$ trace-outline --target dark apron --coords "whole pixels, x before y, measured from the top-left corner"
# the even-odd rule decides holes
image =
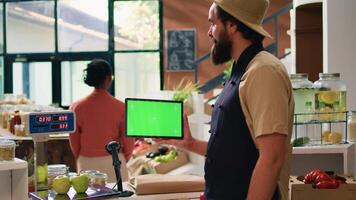
[[[211,127],[210,131],[211,135],[208,144],[205,165],[205,178],[206,184],[204,196],[205,200],[242,200],[246,199],[250,181],[252,174],[259,156],[259,153],[252,138],[249,130],[240,104],[239,91],[240,80],[245,71],[248,64],[263,48],[261,42],[250,46],[242,53],[237,63],[234,63],[230,79],[225,82],[223,91],[222,91],[213,108]],[[278,200],[278,186],[274,194],[273,200]]]

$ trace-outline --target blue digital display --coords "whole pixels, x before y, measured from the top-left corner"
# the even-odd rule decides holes
[[[29,130],[28,130],[30,134],[59,133],[64,133],[73,132],[75,129],[75,117],[73,112],[71,111],[66,111],[68,112],[48,113],[30,113],[29,116]]]

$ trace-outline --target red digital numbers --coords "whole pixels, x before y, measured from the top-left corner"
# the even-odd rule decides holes
[[[59,128],[62,129],[67,129],[68,128],[68,124],[66,123],[62,123],[64,124],[60,124]]]
[[[67,129],[68,128],[68,124],[66,123],[61,123],[59,124],[53,124],[50,126],[52,130],[53,129]]]
[[[67,121],[67,115],[62,115],[64,116],[59,116],[59,121]]]
[[[47,116],[43,115],[45,116],[40,116],[36,117],[36,121],[40,123],[51,122],[52,119],[51,116]]]

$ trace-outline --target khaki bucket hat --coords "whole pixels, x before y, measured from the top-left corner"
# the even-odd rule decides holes
[[[263,28],[262,23],[265,15],[269,6],[269,0],[209,0],[210,2],[214,2],[219,6],[225,11],[243,23],[250,28],[254,30],[262,35],[267,37],[272,38],[270,34]]]

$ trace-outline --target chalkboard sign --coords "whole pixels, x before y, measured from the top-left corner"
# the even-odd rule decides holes
[[[168,70],[175,71],[181,71],[194,70],[195,52],[195,30],[167,30],[167,56]]]

